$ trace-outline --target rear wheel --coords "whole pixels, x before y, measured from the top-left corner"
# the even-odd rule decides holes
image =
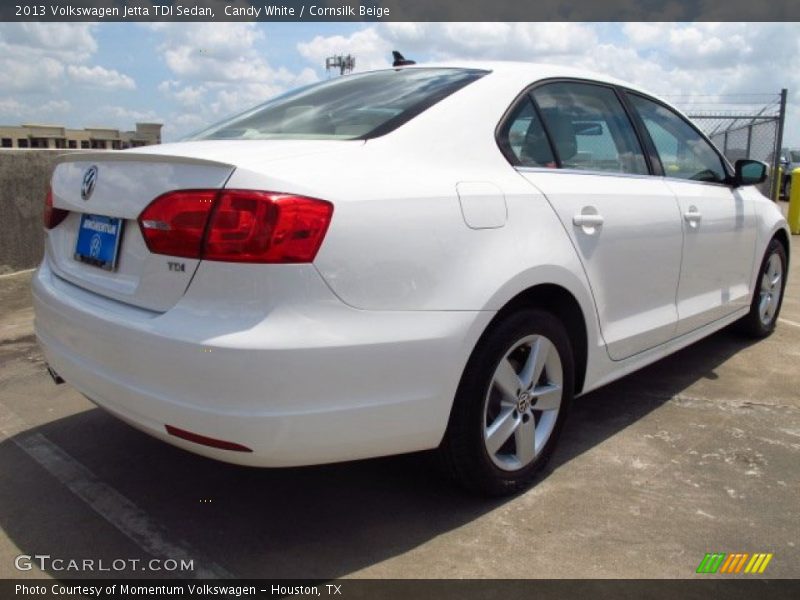
[[[783,297],[787,266],[787,258],[784,246],[774,238],[770,243],[761,264],[759,275],[751,304],[750,312],[741,320],[741,325],[744,332],[755,337],[767,337],[775,328]]]
[[[510,315],[496,326],[483,338],[470,359],[457,392],[447,432],[439,450],[445,464],[455,480],[469,489],[490,495],[502,495],[514,493],[529,484],[551,456],[573,397],[574,367],[569,338],[564,327],[556,317],[542,310],[527,309]]]

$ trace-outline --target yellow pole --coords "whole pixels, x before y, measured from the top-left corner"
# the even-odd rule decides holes
[[[783,167],[778,165],[777,174],[777,178],[776,182],[774,186],[774,200],[780,200],[782,196],[783,192]],[[788,202],[789,197],[784,199]]]
[[[787,220],[792,234],[800,234],[800,168],[797,168],[792,171],[791,180],[789,206]]]

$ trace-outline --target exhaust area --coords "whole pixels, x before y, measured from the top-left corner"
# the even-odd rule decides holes
[[[65,383],[64,379],[60,377],[56,371],[49,365],[46,365],[46,369],[51,378],[56,385],[60,385]]]

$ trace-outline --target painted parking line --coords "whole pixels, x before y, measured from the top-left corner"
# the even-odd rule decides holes
[[[782,318],[780,318],[777,320],[781,323],[796,327],[800,327],[800,323],[790,320]]]
[[[43,435],[39,433],[25,433],[28,428],[20,418],[4,405],[0,403],[0,439],[7,438],[47,471],[98,514],[136,544],[146,553],[156,558],[180,561],[194,560],[198,565],[189,577],[200,578],[234,578],[232,574],[214,562],[205,560],[185,543],[174,543],[168,539],[162,527],[130,500],[100,480],[87,468]]]
[[[28,269],[20,271],[16,271],[11,273],[4,274],[0,274],[0,279],[3,279],[29,273],[35,271],[35,268],[31,268],[33,269]]]

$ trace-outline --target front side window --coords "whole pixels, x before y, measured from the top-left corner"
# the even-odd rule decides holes
[[[544,85],[534,90],[532,95],[539,108],[543,120],[554,146],[562,168],[637,174],[648,174],[648,167],[632,125],[621,103],[611,88],[591,84],[567,82],[559,82]]]
[[[210,127],[188,138],[194,140],[223,139],[227,140],[268,139],[364,139],[388,133],[444,98],[488,73],[478,69],[434,68],[406,68],[343,76],[289,92],[241,114]]]
[[[661,160],[665,176],[683,179],[708,182],[725,182],[727,175],[722,160],[712,146],[690,125],[676,113],[660,104],[637,95],[629,94],[630,100],[641,118],[655,146]]]

